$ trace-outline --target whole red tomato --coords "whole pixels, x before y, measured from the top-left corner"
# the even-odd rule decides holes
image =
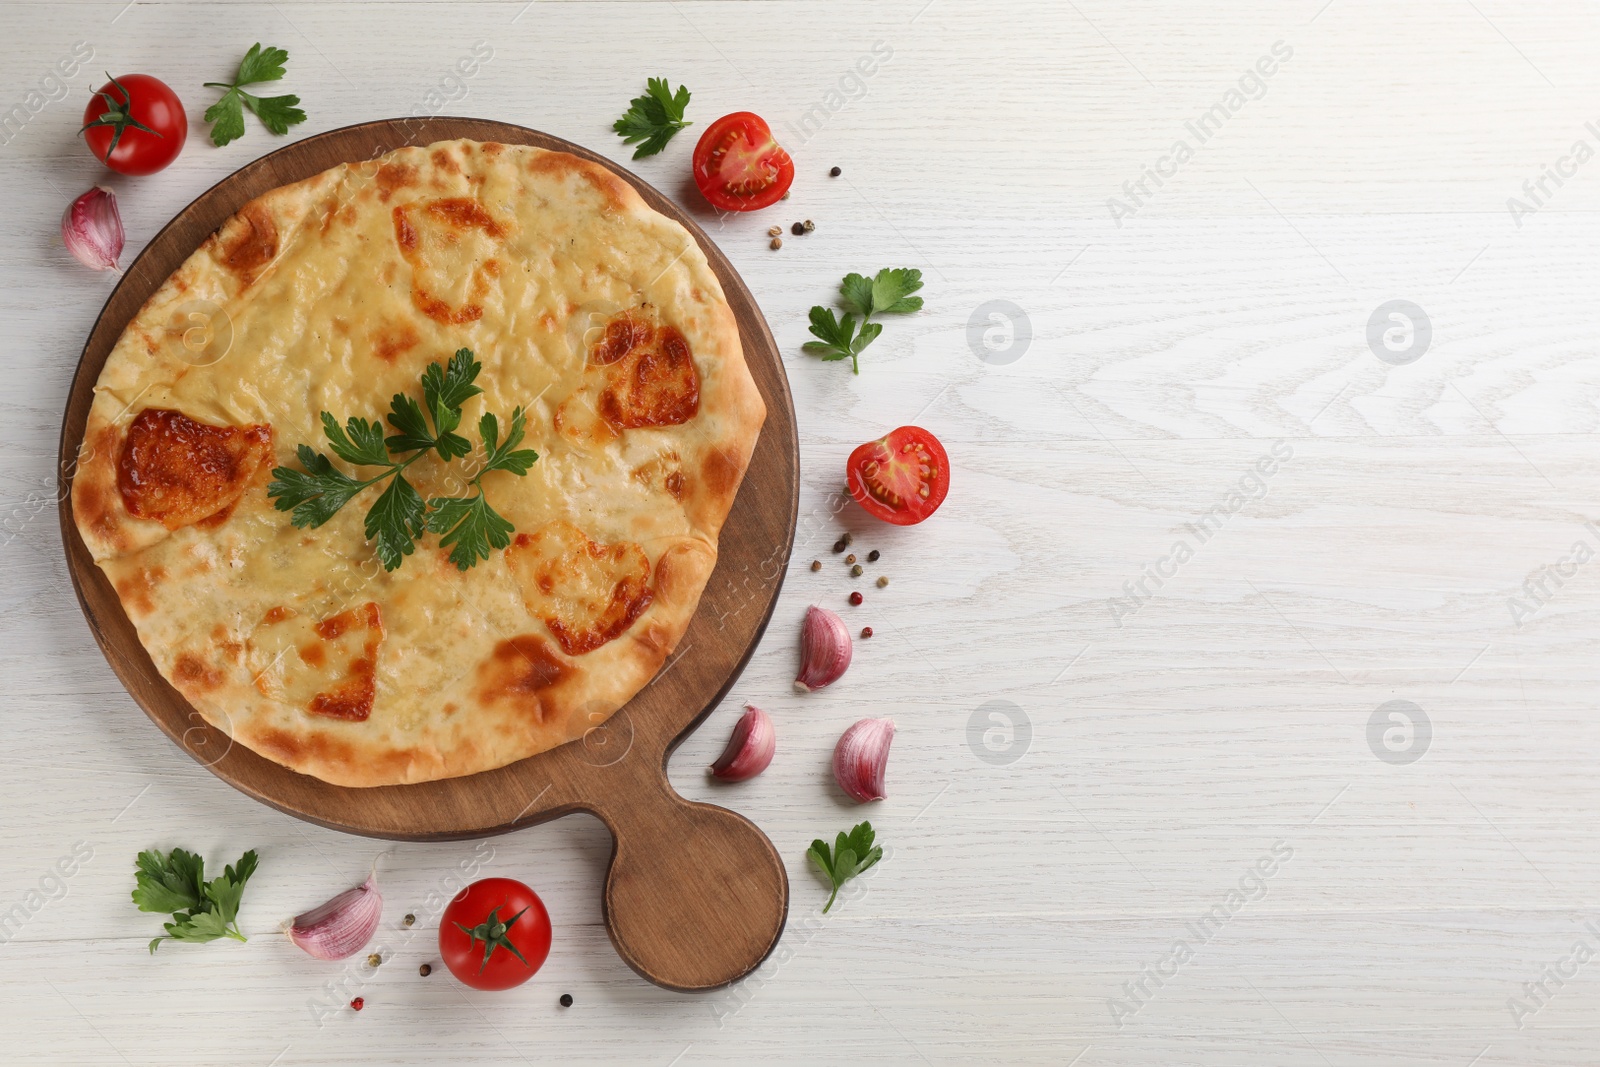
[[[82,132],[90,149],[100,161],[113,171],[129,175],[147,175],[165,168],[178,156],[186,141],[188,124],[182,103],[170,87],[156,78],[140,73],[113,79],[100,89],[85,109]]]
[[[847,465],[847,484],[852,497],[873,516],[896,525],[914,525],[929,517],[943,502],[948,492],[950,475],[948,457],[941,443],[929,432],[917,426],[898,427],[882,438],[858,446],[850,455]]]
[[[473,989],[504,990],[524,983],[538,971],[550,952],[552,929],[548,913],[540,898],[526,884],[507,878],[486,878],[470,884],[450,902],[442,916],[439,929],[439,950],[443,961],[455,977]]]
[[[747,211],[765,207],[777,202],[792,185],[795,169],[791,157],[775,140],[767,123],[752,112],[736,112],[717,119],[702,135],[694,150],[692,164],[693,177],[699,190],[714,207],[726,211]]]

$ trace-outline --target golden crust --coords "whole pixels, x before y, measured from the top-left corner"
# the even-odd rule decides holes
[[[717,539],[758,437],[766,410],[746,367],[734,318],[704,255],[684,228],[648,208],[630,184],[591,162],[530,147],[455,141],[398,151],[270,191],[241,208],[168,279],[126,328],[100,376],[74,479],[72,505],[79,532],[114,586],[159,670],[211,722],[264,757],[339,785],[368,786],[426,781],[492,769],[581,737],[642,689],[682,638],[717,559]],[[540,543],[587,546],[590,584],[624,574],[629,598],[613,604],[577,580],[525,596],[503,552],[459,573],[429,536],[398,572],[383,572],[361,532],[369,497],[361,496],[318,530],[298,530],[266,499],[264,470],[221,520],[169,527],[129,513],[118,486],[118,464],[130,424],[145,409],[170,409],[212,427],[270,426],[274,465],[293,464],[297,444],[322,445],[318,414],[378,416],[393,392],[415,392],[422,368],[464,346],[485,366],[463,423],[522,404],[530,410],[528,445],[542,456],[525,478],[496,473],[483,480],[493,504],[526,536],[563,523],[583,533]],[[694,416],[676,425],[609,425],[592,403],[598,388],[586,355],[610,318],[641,315],[679,331],[692,353],[699,394]],[[586,634],[618,632],[593,649],[569,655],[546,618],[570,619],[546,603],[572,585],[573,610],[600,613]],[[409,470],[424,496],[459,493],[450,468],[429,458]],[[375,624],[353,637],[328,621],[370,615]],[[641,596],[636,580],[641,556],[649,562],[649,589]]]

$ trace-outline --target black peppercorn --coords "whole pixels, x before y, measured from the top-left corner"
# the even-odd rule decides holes
[[[829,171],[830,177],[839,177],[842,173],[841,167],[835,166]]]
[[[804,234],[805,230],[803,223],[799,222],[794,222],[791,227],[791,233],[796,236]]]
[[[876,562],[880,557],[880,551],[875,549],[869,552],[866,558],[868,562]]]
[[[560,996],[559,1001],[560,1004],[563,1008],[572,1006],[574,999],[571,994],[564,993]]]

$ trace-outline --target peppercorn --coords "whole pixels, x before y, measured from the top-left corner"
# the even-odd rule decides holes
[[[847,564],[855,564],[857,561],[857,557],[853,552],[852,554],[847,555],[844,562]]]
[[[873,637],[873,631],[872,627],[868,626],[862,628],[860,635],[863,639],[867,639]]]
[[[777,250],[782,247],[783,243],[782,239],[779,237],[773,237],[770,243],[770,249]]]
[[[804,224],[800,222],[794,222],[791,227],[791,233],[796,236],[803,235],[806,231]]]
[[[831,177],[840,177],[842,173],[841,167],[835,166],[830,169],[829,173]]]
[[[419,976],[426,977],[431,974],[432,969],[431,965],[427,963],[422,963],[419,968]]]
[[[877,586],[881,588],[888,586],[889,580],[887,576],[880,576],[876,582]]]
[[[852,577],[860,577],[862,574],[864,569],[859,563],[851,567],[850,573]]]
[[[806,219],[803,224],[802,229],[802,233],[809,233],[815,230],[815,224],[812,220]]]
[[[382,958],[380,954],[376,953],[371,953],[367,958],[367,962],[368,966],[376,968],[381,964]]]
[[[822,567],[820,560],[813,560],[810,567],[813,572],[820,571]]]
[[[849,595],[849,603],[854,606],[858,606],[863,603],[864,598],[861,592],[855,591]]]
[[[851,543],[852,538],[850,534],[846,533],[835,542],[832,550],[836,553],[843,552]]]
[[[570,1007],[573,1003],[573,998],[571,994],[564,993],[559,997],[559,1002],[562,1007]]]
[[[875,562],[879,559],[881,554],[878,550],[874,549],[869,552],[866,558],[868,562]]]
[[[777,237],[781,235],[782,231],[781,227],[776,225],[769,228],[768,233],[769,237]]]
[[[407,913],[404,917],[403,922],[404,926],[409,927],[415,924],[416,920],[416,916],[412,913]]]
[[[362,1010],[365,1002],[363,997],[357,996],[350,1002],[350,1006],[353,1010],[358,1011]]]
[[[786,190],[781,197],[782,200],[788,200],[791,195],[790,191]]]

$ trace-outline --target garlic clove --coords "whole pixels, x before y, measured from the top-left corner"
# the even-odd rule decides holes
[[[840,617],[832,611],[813,605],[808,608],[802,627],[801,644],[801,667],[795,682],[796,690],[814,691],[826,686],[840,678],[851,663],[853,648],[848,630]]]
[[[884,780],[888,755],[896,727],[891,718],[861,720],[846,730],[837,743],[833,758],[834,776],[841,789],[858,802],[885,799]]]
[[[295,917],[285,931],[294,943],[311,956],[325,960],[344,959],[354,955],[367,945],[376,930],[382,911],[382,897],[377,888],[374,871],[363,884],[342,892],[325,903]]]
[[[747,780],[761,773],[770,765],[775,751],[775,729],[769,714],[752,705],[746,705],[746,712],[735,725],[724,752],[709,768],[709,773],[721,780],[734,782]]]
[[[61,232],[64,243],[74,257],[90,269],[120,271],[118,260],[124,246],[125,236],[114,193],[107,189],[96,186],[69,204],[62,218]]]

